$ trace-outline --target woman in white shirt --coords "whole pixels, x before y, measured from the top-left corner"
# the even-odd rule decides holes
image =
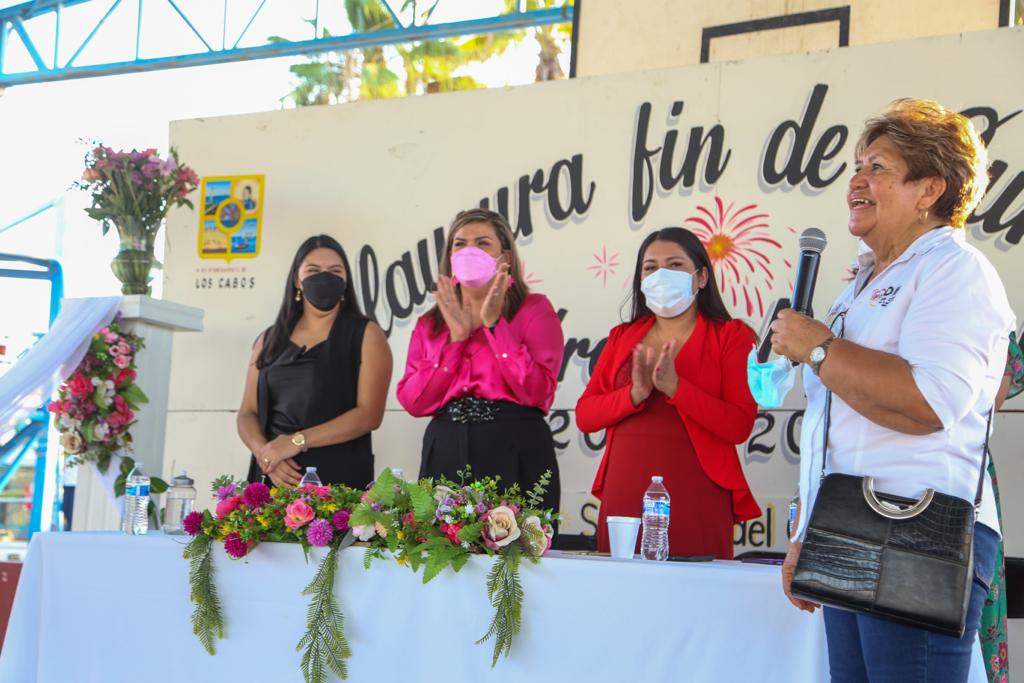
[[[801,435],[801,510],[813,508],[821,462],[826,393],[832,391],[826,471],[874,477],[876,490],[917,499],[928,488],[974,502],[988,419],[1003,373],[1009,331],[1015,324],[1002,284],[990,262],[964,239],[964,223],[987,187],[986,150],[968,119],[927,100],[899,100],[880,116],[868,121],[857,146],[855,172],[848,185],[849,230],[872,250],[860,257],[858,274],[829,311],[825,324],[786,310],[773,325],[773,350],[805,364],[804,384],[808,402]],[[960,639],[866,615],[824,607],[832,682],[879,680],[928,683],[966,680],[984,599],[992,576],[999,528],[988,483],[975,530],[973,580],[965,633]],[[783,569],[784,590],[795,605],[811,612],[818,606],[790,595],[790,585],[808,515],[800,515]]]

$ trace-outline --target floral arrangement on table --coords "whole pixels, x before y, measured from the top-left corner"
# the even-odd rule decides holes
[[[391,558],[416,572],[422,566],[424,584],[449,567],[458,572],[474,554],[488,554],[495,559],[487,581],[488,596],[495,611],[489,630],[477,643],[494,639],[492,666],[511,650],[512,638],[520,631],[523,594],[518,568],[523,557],[534,563],[549,549],[557,515],[539,507],[551,477],[549,472],[528,492],[522,495],[517,484],[499,492],[498,479],[486,478],[467,484],[470,474],[467,467],[460,485],[444,479],[409,482],[399,480],[386,468],[366,492],[342,486],[304,486],[296,488],[269,488],[263,483],[245,483],[224,476],[215,481],[216,510],[190,513],[184,521],[185,531],[194,537],[183,554],[189,560],[193,631],[210,654],[215,654],[215,641],[224,635],[224,617],[214,581],[213,550],[218,543],[231,558],[245,558],[261,541],[300,543],[306,553],[313,547],[329,549],[303,594],[311,596],[306,631],[295,648],[303,652],[301,667],[306,683],[325,682],[328,669],[344,680],[347,675],[346,659],[352,655],[344,634],[343,616],[334,594],[338,552],[359,540],[369,545],[363,565],[369,568],[375,559]]]
[[[85,209],[88,215],[101,223],[104,236],[113,225],[118,231],[121,243],[120,252],[111,265],[115,274],[124,284],[123,294],[148,294],[149,270],[157,263],[153,257],[155,238],[162,222],[172,207],[194,207],[187,197],[198,186],[199,178],[195,171],[179,162],[177,151],[173,147],[168,158],[161,158],[154,149],[118,151],[97,143],[86,155],[84,173],[74,186],[91,194],[91,206]]]
[[[60,434],[60,446],[69,457],[68,465],[94,463],[100,472],[107,473],[114,454],[132,451],[131,427],[136,423],[136,411],[149,400],[136,382],[137,374],[135,355],[144,345],[143,340],[135,334],[122,330],[116,319],[93,336],[85,355],[76,370],[59,387],[56,400],[49,402],[48,409],[54,416],[54,427]],[[123,495],[125,478],[135,464],[130,456],[123,454],[118,478],[115,482],[115,496]],[[151,491],[158,494],[166,490],[166,483],[157,478],[151,478]]]

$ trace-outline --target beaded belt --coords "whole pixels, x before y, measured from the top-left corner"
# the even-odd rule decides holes
[[[463,398],[453,400],[444,405],[437,414],[438,417],[463,424],[494,421],[496,417],[501,411],[500,402],[481,398],[468,396]]]

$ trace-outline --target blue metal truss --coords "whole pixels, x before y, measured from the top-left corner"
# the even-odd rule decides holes
[[[521,1],[516,12],[463,21],[432,24],[402,23],[388,0],[379,0],[398,27],[383,30],[356,32],[345,35],[320,37],[320,1],[316,1],[315,16],[311,22],[314,38],[307,40],[291,40],[241,47],[250,27],[269,2],[285,2],[289,6],[298,5],[292,0],[261,0],[240,33],[231,40],[228,35],[228,13],[231,0],[224,0],[224,18],[218,47],[199,31],[187,12],[174,0],[139,0],[135,3],[122,0],[37,0],[0,9],[0,89],[16,85],[242,61],[247,60],[355,49],[513,30],[536,26],[573,22],[573,9],[571,5],[549,9],[523,10]],[[143,6],[145,2],[169,4],[177,16],[206,49],[202,51],[155,58],[140,58],[143,35]],[[93,42],[98,32],[115,12],[136,12],[134,40],[135,56],[133,60],[75,66],[75,62]],[[101,3],[108,8],[70,58],[62,62],[60,55],[69,52],[60,48],[67,39],[61,33],[63,11],[92,2]],[[29,27],[33,20],[53,15],[53,55],[44,56],[33,39]],[[6,70],[9,49],[14,39],[19,40],[32,60],[35,69],[11,73]]]
[[[44,505],[48,502],[53,505],[54,514],[51,528],[59,529],[58,514],[63,503],[59,490],[52,501],[47,501],[45,497],[47,479],[56,478],[54,490],[59,489],[60,469],[55,462],[48,462],[47,454],[48,428],[50,417],[45,402],[29,419],[22,423],[6,441],[0,439],[0,466],[6,466],[0,475],[0,493],[4,490],[31,450],[35,450],[32,508],[28,532],[29,538],[35,532],[43,530],[42,523]],[[52,327],[58,313],[63,295],[63,272],[59,263],[54,260],[0,253],[0,278],[43,280],[50,282],[49,313],[49,323]],[[8,503],[15,502],[10,499],[2,499]]]

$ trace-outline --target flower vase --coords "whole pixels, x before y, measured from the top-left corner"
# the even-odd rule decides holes
[[[156,262],[154,257],[151,230],[137,217],[125,216],[113,220],[120,237],[120,251],[110,264],[115,277],[122,283],[122,294],[129,295],[138,294],[147,295],[151,293],[151,271]]]

